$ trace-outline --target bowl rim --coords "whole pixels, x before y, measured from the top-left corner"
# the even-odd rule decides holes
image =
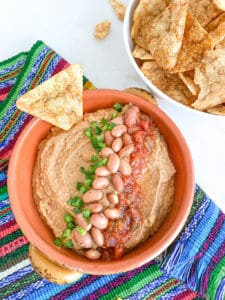
[[[65,267],[84,273],[103,275],[128,271],[138,267],[148,262],[156,257],[166,249],[175,239],[181,231],[186,221],[193,203],[194,187],[194,169],[191,154],[188,146],[181,132],[176,125],[158,106],[148,103],[148,105],[151,109],[166,125],[176,138],[183,155],[185,152],[184,162],[189,174],[186,179],[186,185],[190,187],[185,189],[185,199],[189,199],[185,203],[185,209],[182,217],[176,225],[176,229],[167,234],[163,241],[163,245],[158,249],[145,249],[134,257],[125,257],[120,260],[110,261],[99,264],[96,262],[77,262],[75,257],[72,265],[65,262],[65,255],[56,250],[53,254],[52,248],[48,243],[41,239],[37,232],[30,226],[28,231],[26,221],[23,217],[23,210],[20,206],[18,196],[14,187],[17,180],[16,171],[17,166],[20,156],[20,149],[26,139],[26,135],[34,128],[43,122],[47,123],[39,119],[34,118],[27,124],[21,133],[14,147],[9,163],[7,183],[11,207],[17,222],[27,239],[48,257],[48,253],[52,253],[50,259]],[[90,97],[96,94],[106,93],[110,96],[114,97],[118,95],[130,100],[134,99],[140,103],[146,103],[146,101],[139,97],[122,91],[107,89],[101,89],[97,90],[92,90],[84,91],[84,94]],[[104,268],[104,272],[102,272],[102,268]]]
[[[206,117],[211,119],[215,119],[217,121],[225,121],[225,116],[221,115],[212,114],[194,109],[179,102],[170,97],[153,84],[141,71],[133,56],[132,57],[132,53],[129,41],[133,44],[130,34],[130,25],[132,21],[133,10],[138,5],[134,5],[140,0],[130,0],[128,5],[126,11],[123,24],[123,39],[127,55],[128,55],[129,60],[134,68],[139,77],[140,77],[147,87],[156,94],[156,97],[158,97],[164,100],[164,98],[167,102],[172,104],[180,110],[180,109],[184,109],[185,111],[189,113],[193,113],[198,116],[202,117]]]

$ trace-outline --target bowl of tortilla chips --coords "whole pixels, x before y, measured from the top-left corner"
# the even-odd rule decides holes
[[[178,109],[189,112],[193,112],[197,115],[210,117],[211,119],[222,120],[225,112],[225,2],[220,0],[135,0],[131,0],[127,9],[124,24],[124,38],[125,46],[129,59],[137,73],[147,86],[153,95],[157,98],[170,103]]]

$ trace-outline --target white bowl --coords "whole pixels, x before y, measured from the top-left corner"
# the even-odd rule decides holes
[[[127,8],[123,26],[123,37],[126,51],[128,55],[130,61],[139,76],[148,88],[153,96],[160,100],[161,101],[165,101],[172,105],[175,109],[182,111],[180,112],[195,114],[195,117],[205,118],[221,122],[225,122],[225,116],[209,114],[209,113],[199,111],[192,108],[184,105],[171,98],[159,89],[143,74],[135,60],[133,56],[132,55],[133,43],[130,34],[132,25],[133,13],[139,1],[140,0],[131,0]]]

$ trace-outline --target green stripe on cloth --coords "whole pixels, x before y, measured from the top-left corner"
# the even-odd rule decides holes
[[[1,256],[0,263],[1,261],[0,267],[1,271],[3,271],[17,263],[23,260],[28,256],[29,245],[28,243],[20,247],[14,251],[2,257]]]
[[[8,68],[16,64],[16,62],[17,62],[23,59],[26,59],[29,52],[20,52],[20,53],[12,57],[1,62],[0,63],[0,69],[3,69]]]
[[[141,288],[150,281],[154,280],[162,275],[162,273],[159,268],[158,265],[154,264],[152,265],[146,269],[145,269],[134,277],[122,285],[115,288],[109,293],[108,294],[101,297],[98,299],[104,300],[113,299],[117,297],[125,298],[134,293]]]
[[[223,280],[225,277],[224,278],[225,270],[225,257],[223,257],[223,258],[216,266],[212,272],[209,279],[209,295],[210,299],[216,299],[216,297],[217,289],[220,284],[221,280]],[[225,293],[224,295],[224,300],[225,298]]]
[[[12,233],[9,234],[4,237],[5,238],[0,239],[0,247],[5,245],[9,243],[15,239],[21,236],[23,236],[23,234],[21,230],[19,229],[18,229]]]

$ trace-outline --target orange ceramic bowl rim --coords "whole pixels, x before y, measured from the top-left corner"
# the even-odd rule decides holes
[[[127,93],[115,90],[104,89],[100,90],[84,91],[84,112],[90,112],[102,108],[111,107],[114,103],[119,102],[123,104],[128,103],[132,103],[138,105],[141,110],[149,115],[153,118],[167,142],[169,150],[177,172],[176,179],[176,190],[173,208],[163,224],[153,237],[150,238],[138,247],[127,253],[121,259],[112,261],[91,261],[74,253],[70,250],[57,248],[52,242],[53,236],[50,232],[48,226],[42,221],[33,201],[32,196],[31,180],[34,161],[37,151],[37,146],[49,130],[51,125],[36,118],[30,121],[21,134],[16,143],[10,159],[8,173],[8,189],[11,206],[17,222],[27,239],[48,257],[59,264],[73,270],[85,273],[102,275],[128,271],[144,264],[155,258],[169,246],[179,234],[183,227],[190,211],[193,202],[194,184],[194,172],[192,160],[190,152],[186,142],[180,131],[171,119],[155,105],[147,102],[141,98]],[[46,239],[41,236],[43,234]],[[42,138],[39,137],[43,134]]]

